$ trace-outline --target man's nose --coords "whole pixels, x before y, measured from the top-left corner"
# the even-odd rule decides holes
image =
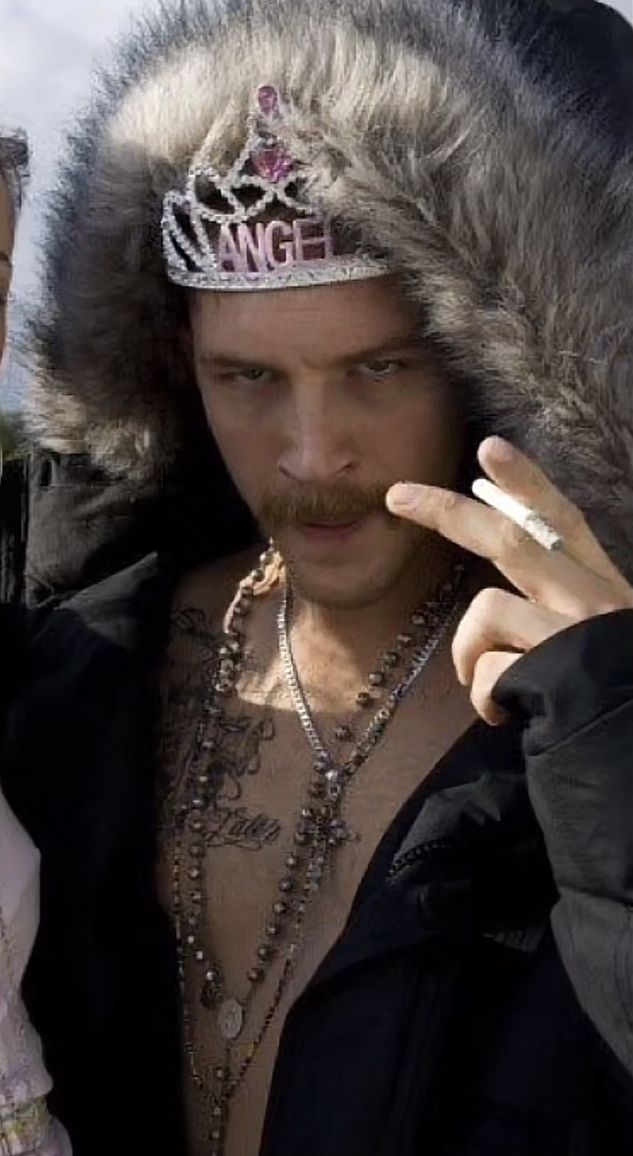
[[[354,448],[354,432],[346,410],[339,399],[329,396],[327,389],[306,383],[306,387],[293,390],[287,413],[282,452],[278,463],[280,472],[294,481],[305,484],[334,481],[354,468],[355,462]]]

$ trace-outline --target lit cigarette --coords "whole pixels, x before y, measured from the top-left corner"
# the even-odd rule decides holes
[[[549,551],[560,549],[563,545],[563,540],[554,528],[537,513],[500,489],[495,484],[484,478],[478,478],[472,484],[472,493],[483,502],[499,511],[524,530],[540,545]]]

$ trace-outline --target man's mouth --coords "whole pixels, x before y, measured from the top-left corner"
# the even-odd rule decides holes
[[[298,527],[299,531],[307,538],[314,541],[328,542],[343,541],[354,533],[365,519],[365,515],[353,520],[327,520],[301,523]]]
[[[303,525],[312,528],[321,529],[342,528],[348,526],[354,525],[361,519],[357,517],[356,518],[334,519],[322,519],[310,521],[306,521]]]

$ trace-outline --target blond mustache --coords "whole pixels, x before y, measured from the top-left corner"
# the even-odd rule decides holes
[[[347,486],[340,486],[323,489],[314,488],[280,494],[268,493],[264,498],[259,509],[258,520],[269,533],[284,527],[323,523],[351,523],[376,512],[390,517],[385,506],[385,496],[390,485],[381,483],[360,489]]]

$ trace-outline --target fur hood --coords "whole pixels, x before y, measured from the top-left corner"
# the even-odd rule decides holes
[[[182,457],[183,442],[204,422],[179,332],[183,312],[163,272],[160,239],[161,202],[167,189],[182,185],[193,156],[224,160],[258,84],[273,83],[291,100],[294,112],[287,136],[295,156],[308,159],[314,175],[314,194],[329,211],[359,232],[368,248],[384,251],[401,270],[430,334],[439,342],[453,373],[467,381],[486,429],[505,434],[533,454],[590,518],[613,555],[633,573],[633,162],[601,131],[600,110],[590,115],[572,86],[545,80],[519,50],[521,9],[509,1],[494,19],[489,0],[282,0],[185,0],[140,23],[102,83],[92,109],[76,129],[49,213],[45,263],[45,301],[34,324],[35,376],[29,404],[32,423],[42,444],[61,452],[85,452],[107,470],[146,482],[159,477]],[[530,0],[533,30],[539,0]]]

